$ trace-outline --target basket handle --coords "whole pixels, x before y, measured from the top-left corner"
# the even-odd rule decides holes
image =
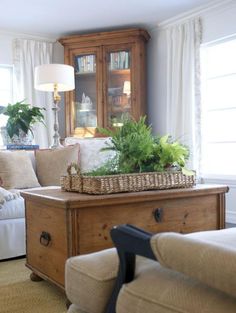
[[[72,173],[72,169],[73,169],[77,172],[75,173],[80,176],[81,174],[80,168],[76,162],[72,162],[69,166],[68,164],[67,171],[68,175],[70,175],[71,177]]]

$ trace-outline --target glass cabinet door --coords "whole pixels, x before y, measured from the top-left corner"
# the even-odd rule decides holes
[[[81,129],[97,128],[97,90],[96,86],[97,82],[96,67],[96,54],[90,54],[86,54],[76,55],[74,60],[75,70],[75,88],[74,111],[74,125],[76,129]]]
[[[121,126],[121,118],[123,114],[131,114],[131,57],[131,49],[123,49],[125,50],[107,52],[107,59],[108,61],[106,65],[107,67],[107,99],[106,118],[108,126]]]

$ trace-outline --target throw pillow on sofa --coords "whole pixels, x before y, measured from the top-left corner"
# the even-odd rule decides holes
[[[69,146],[57,149],[51,149],[37,150],[35,151],[36,163],[36,170],[37,176],[41,186],[60,186],[60,178],[62,175],[66,175],[67,168],[70,163],[73,162],[79,163],[79,144],[75,144],[77,145]]]
[[[111,139],[109,137],[101,138],[86,138],[66,137],[65,142],[66,146],[78,143],[80,146],[80,162],[81,172],[84,173],[89,172],[103,165],[107,160],[112,158],[115,156],[115,152],[110,150],[102,151],[102,148],[106,148],[107,144],[105,143],[110,143]]]
[[[24,151],[0,151],[0,184],[2,188],[9,189],[20,189],[27,188],[40,187],[39,183],[33,168],[32,163],[28,154]]]

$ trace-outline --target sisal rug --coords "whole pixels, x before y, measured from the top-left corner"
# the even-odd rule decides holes
[[[66,298],[62,291],[45,281],[36,282],[32,282],[29,277],[31,271],[25,267],[25,259],[19,259],[4,262],[0,262],[0,313],[66,313]]]

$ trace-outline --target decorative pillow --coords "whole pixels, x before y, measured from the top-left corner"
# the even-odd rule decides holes
[[[2,188],[9,189],[20,189],[27,188],[40,187],[39,183],[33,168],[32,163],[29,156],[26,151],[0,151],[0,184]]]
[[[68,145],[72,144],[79,143],[80,147],[80,162],[81,172],[85,173],[95,169],[103,165],[107,160],[112,158],[115,156],[115,152],[111,150],[107,151],[101,151],[102,148],[107,147],[106,143],[110,143],[111,141],[112,140],[108,137],[104,138],[85,138],[67,137],[65,140],[65,144]]]
[[[64,147],[63,148],[55,149],[35,150],[36,162],[36,170],[37,176],[39,181],[42,186],[60,186],[60,176],[66,175],[66,171],[68,166],[72,161],[78,163],[79,159],[79,146],[77,143],[76,145]]]

